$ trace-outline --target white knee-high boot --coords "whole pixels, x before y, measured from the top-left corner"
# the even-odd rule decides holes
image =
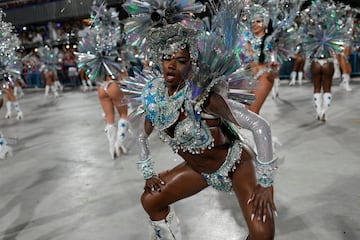
[[[321,115],[321,119],[322,121],[326,121],[326,114],[328,110],[330,107],[332,98],[332,94],[329,92],[325,92],[323,95],[323,105]]]
[[[299,85],[302,85],[303,76],[303,72],[298,72],[298,81]]]
[[[62,92],[63,91],[63,87],[59,80],[56,80],[54,83],[55,87],[57,88]]]
[[[5,159],[8,155],[11,156],[12,156],[12,148],[9,146],[8,146],[3,134],[2,133],[0,130],[0,159]]]
[[[7,111],[5,115],[5,118],[9,119],[10,117],[11,119],[12,102],[8,101],[7,101],[6,103],[6,107]]]
[[[54,93],[55,98],[59,97],[59,95],[57,91],[57,87],[54,85],[50,87],[52,92]]]
[[[16,113],[17,111],[17,117],[16,115],[17,120],[19,120],[23,119],[23,114],[20,107],[18,102],[16,100],[14,103],[13,101],[13,106],[14,106]]]
[[[314,93],[313,96],[313,105],[315,109],[317,118],[319,121],[321,116],[322,110],[322,103],[323,99],[322,98],[322,94],[320,93]]]
[[[352,91],[352,89],[349,84],[350,82],[350,75],[346,73],[342,74],[342,80],[340,84],[340,87],[347,91]]]
[[[14,86],[14,88],[13,93],[16,98],[18,95],[19,89],[18,91],[18,86]]]
[[[114,159],[116,157],[116,153],[115,146],[117,136],[116,133],[117,129],[116,128],[113,124],[107,124],[105,128],[105,133],[107,137],[109,144],[109,151],[112,159]]]
[[[277,98],[279,95],[279,88],[280,84],[280,80],[278,77],[274,79],[274,84],[272,88],[272,96],[273,98]]]
[[[50,87],[51,86],[47,85],[45,87],[45,91],[44,96],[47,97],[49,93]]]
[[[89,87],[89,90],[92,90],[93,88],[93,86],[91,80],[87,80],[87,83]]]
[[[132,103],[128,103],[128,110],[127,111],[129,112],[127,112],[129,116],[134,110]]]
[[[290,75],[290,80],[289,84],[290,86],[295,85],[296,81],[296,73],[297,75],[296,71],[292,71]]]
[[[150,239],[153,240],[181,240],[180,222],[175,213],[172,207],[170,207],[170,211],[169,213],[164,220],[156,221],[150,221]]]
[[[24,94],[23,90],[21,86],[14,86],[14,96],[18,98],[22,98],[20,97],[24,96]]]
[[[20,86],[18,87],[19,93],[19,97],[23,97],[24,96],[24,92],[22,87]]]
[[[88,90],[89,89],[87,85],[86,80],[81,80],[83,88],[83,90],[84,92]]]
[[[124,144],[125,143],[125,139],[128,126],[128,122],[127,119],[123,118],[120,118],[118,122],[117,135],[116,143],[115,144],[115,148],[117,156],[120,156],[122,152],[123,153],[126,154],[127,152],[127,150]]]

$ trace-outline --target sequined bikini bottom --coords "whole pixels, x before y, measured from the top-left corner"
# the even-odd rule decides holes
[[[234,172],[236,169],[237,165],[240,161],[241,159],[240,158],[242,150],[242,145],[240,141],[236,139],[230,147],[225,161],[224,162],[217,171],[214,172],[209,174],[205,173],[201,173],[202,175],[209,185],[216,189],[216,190],[221,191],[230,192],[232,189],[232,182],[230,176],[229,178],[229,173]]]

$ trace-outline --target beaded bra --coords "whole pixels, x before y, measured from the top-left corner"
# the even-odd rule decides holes
[[[204,120],[202,120],[199,112],[194,111],[194,107],[191,101],[191,92],[190,88],[187,84],[178,92],[171,96],[169,96],[167,87],[163,78],[155,78],[147,83],[142,94],[142,100],[147,119],[155,126],[159,129],[160,139],[169,144],[173,151],[176,153],[180,150],[186,151],[195,154],[200,154],[206,149],[211,149],[214,145],[214,140],[209,129]],[[165,131],[168,128],[174,124],[177,122],[174,132],[174,137],[169,136]],[[187,117],[179,122],[179,118],[182,111]]]
[[[262,40],[262,38],[256,37],[249,31],[245,31],[244,34],[246,41],[251,44],[252,52],[253,52],[250,57],[254,57],[257,62],[257,59],[260,55],[260,48]],[[267,52],[271,50],[271,45],[267,39],[265,40],[265,44],[264,51],[266,51]],[[264,55],[267,57],[267,54]],[[266,63],[266,60],[265,61]]]

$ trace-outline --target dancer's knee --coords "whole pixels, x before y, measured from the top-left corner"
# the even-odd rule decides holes
[[[259,221],[251,228],[249,235],[249,239],[254,240],[273,240],[275,235],[275,231],[274,224],[268,220],[267,224],[265,224]]]
[[[163,207],[164,209],[163,203],[162,205],[160,199],[158,196],[154,196],[158,194],[159,193],[149,193],[145,191],[144,192],[141,197],[141,203],[143,207],[146,212],[151,213],[159,211],[161,211]]]

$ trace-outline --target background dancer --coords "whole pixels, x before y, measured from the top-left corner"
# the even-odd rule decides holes
[[[331,88],[334,71],[334,57],[342,52],[344,49],[347,36],[345,27],[339,28],[337,22],[339,19],[339,13],[336,4],[332,1],[317,1],[312,3],[307,12],[303,10],[303,21],[301,34],[304,41],[303,46],[307,56],[309,56],[311,60],[311,72],[313,84],[313,103],[316,113],[316,117],[318,120],[325,121],[327,112],[329,110],[332,100]],[[320,9],[326,9],[326,13],[319,15],[318,13],[324,11]]]
[[[105,115],[105,131],[109,144],[109,151],[112,159],[119,157],[123,154],[127,153],[127,149],[125,145],[125,139],[128,129],[127,116],[128,105],[121,102],[124,96],[119,85],[121,80],[127,77],[125,65],[119,52],[118,37],[122,35],[118,15],[114,8],[108,8],[104,2],[99,4],[95,2],[92,8],[92,24],[91,28],[87,30],[85,36],[80,40],[78,52],[74,54],[78,57],[79,69],[86,67],[90,70],[88,75],[89,80],[97,83],[98,95],[100,103]],[[119,112],[119,119],[115,125],[115,112]]]

